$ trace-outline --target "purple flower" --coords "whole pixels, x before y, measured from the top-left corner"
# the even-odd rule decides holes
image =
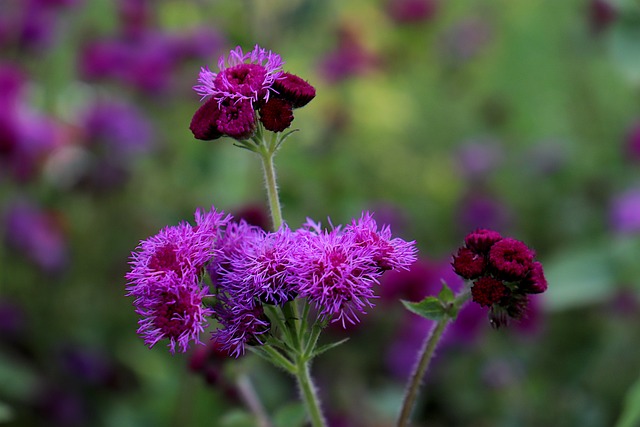
[[[220,278],[220,287],[231,294],[238,300],[248,305],[259,303],[281,305],[293,299],[297,294],[296,278],[291,271],[291,267],[296,249],[298,249],[292,233],[285,225],[276,232],[269,233],[254,229],[255,232],[242,247],[242,251],[235,252],[229,262],[234,268]]]
[[[18,201],[11,205],[5,215],[5,238],[9,246],[24,254],[27,258],[44,271],[50,273],[60,273],[68,263],[68,255],[66,239],[62,229],[52,214],[43,210],[31,202],[25,201]]]
[[[339,29],[338,36],[338,44],[335,49],[327,53],[321,61],[319,65],[320,71],[324,78],[330,83],[337,83],[352,77],[365,74],[377,68],[379,64],[379,58],[365,47],[361,40],[362,35],[352,28],[346,27]]]
[[[240,45],[231,51],[226,60],[222,55],[218,61],[219,73],[214,73],[208,67],[202,68],[198,80],[200,84],[194,86],[194,90],[203,97],[210,96],[220,101],[227,99],[236,100],[246,100],[257,103],[259,100],[268,101],[273,83],[282,73],[283,62],[280,56],[256,45],[252,51],[244,53]]]
[[[632,234],[640,232],[640,188],[632,188],[619,194],[613,198],[610,208],[610,222],[613,228],[617,233],[626,234]]]
[[[345,321],[356,324],[358,313],[365,313],[365,309],[374,306],[370,300],[374,298],[373,285],[378,284],[381,271],[375,259],[379,248],[363,245],[355,239],[355,233],[343,233],[338,227],[330,231],[321,229],[319,224],[308,223],[309,228],[298,231],[299,244],[303,245],[292,268],[299,284],[300,297],[308,299],[318,310],[321,317],[334,318],[345,326]]]
[[[105,102],[98,102],[90,106],[82,121],[85,132],[85,138],[88,143],[111,156],[116,156],[124,161],[130,156],[148,151],[153,143],[153,132],[152,125],[148,118],[132,104],[116,101],[109,101]]]
[[[469,181],[474,182],[486,177],[498,167],[502,162],[504,156],[503,149],[499,141],[489,138],[479,138],[467,142],[460,147],[456,153],[456,159],[461,175]]]
[[[169,275],[166,280],[156,282],[147,290],[146,294],[138,297],[134,303],[136,307],[136,313],[142,316],[137,333],[142,336],[146,344],[151,348],[161,340],[165,338],[169,340],[168,346],[172,354],[178,346],[180,352],[186,352],[190,341],[202,344],[199,339],[199,334],[204,331],[207,324],[207,317],[213,314],[213,309],[203,306],[204,297],[211,297],[207,286],[200,287],[197,282],[188,282],[174,275]]]
[[[225,295],[218,295],[218,303],[214,308],[216,317],[220,323],[222,327],[212,333],[212,339],[220,343],[221,347],[231,355],[237,358],[244,354],[246,345],[262,345],[261,335],[269,331],[270,327],[269,321],[264,314],[262,306],[253,304],[244,304]]]
[[[365,211],[358,220],[354,220],[344,230],[345,233],[353,233],[355,241],[362,246],[372,250],[375,263],[382,271],[390,270],[407,269],[416,259],[416,254],[415,241],[408,242],[398,238],[392,238],[390,227],[386,225],[379,230],[377,225],[371,213]]]
[[[437,6],[436,0],[389,0],[387,4],[387,11],[392,20],[398,23],[418,23],[426,21],[432,18],[436,12]]]
[[[136,297],[134,304],[137,313],[142,316],[138,333],[142,336],[149,347],[153,347],[158,341],[165,338],[169,339],[169,347],[172,353],[179,347],[180,351],[185,352],[190,341],[199,342],[199,333],[203,331],[206,324],[206,317],[213,314],[213,310],[202,305],[203,298],[211,296],[207,287],[201,284],[200,278],[205,266],[215,254],[215,242],[229,218],[212,208],[208,213],[198,209],[195,214],[196,227],[184,222],[176,226],[165,227],[156,235],[141,242],[136,251],[132,253],[131,270],[126,276],[128,295]]]
[[[640,122],[636,122],[631,128],[628,132],[626,140],[626,153],[629,157],[631,159],[635,161],[640,161]]]

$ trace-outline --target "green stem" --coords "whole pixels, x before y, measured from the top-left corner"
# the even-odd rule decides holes
[[[425,340],[420,351],[420,358],[410,378],[409,383],[404,399],[403,404],[398,421],[397,427],[407,427],[418,395],[420,386],[432,358],[446,328],[449,323],[455,319],[455,315],[451,316],[446,315],[437,323]],[[470,292],[465,292],[457,297],[451,305],[460,308],[470,297]]]
[[[310,373],[309,361],[304,360],[301,356],[297,360],[297,372],[296,376],[311,423],[313,427],[325,427],[325,421],[323,417],[315,387],[311,378]]]
[[[283,223],[281,207],[278,194],[278,190],[276,180],[276,175],[273,160],[275,152],[264,146],[266,142],[264,140],[259,153],[261,156],[265,180],[265,184],[268,198],[274,231],[279,229]]]
[[[449,318],[442,318],[436,325],[428,337],[424,341],[421,351],[421,357],[412,374],[410,381],[409,387],[406,393],[397,426],[400,427],[407,427],[419,390],[421,383],[426,371],[444,331],[450,320]]]

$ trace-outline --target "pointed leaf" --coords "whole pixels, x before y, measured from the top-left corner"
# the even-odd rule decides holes
[[[442,288],[438,295],[438,299],[443,303],[445,304],[453,302],[455,298],[455,296],[453,292],[448,286],[444,280],[442,282]]]
[[[313,353],[311,354],[310,358],[313,358],[337,346],[342,344],[348,340],[350,338],[346,338],[339,341],[323,345],[315,349]]]
[[[425,318],[438,321],[449,315],[448,314],[446,308],[438,298],[431,296],[429,296],[417,303],[401,300],[403,304],[408,310]]]

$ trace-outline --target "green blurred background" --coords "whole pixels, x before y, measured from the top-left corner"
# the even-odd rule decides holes
[[[189,367],[194,354],[171,356],[161,344],[150,351],[135,334],[137,319],[124,287],[129,255],[139,241],[178,221],[191,219],[195,208],[212,206],[235,214],[266,209],[259,159],[225,139],[209,142],[195,141],[187,127],[200,101],[192,89],[202,65],[216,69],[218,57],[238,45],[250,50],[256,43],[281,55],[286,69],[315,85],[318,97],[295,113],[295,132],[275,158],[285,219],[295,229],[308,217],[341,225],[369,208],[403,238],[417,241],[421,260],[432,266],[423,294],[433,291],[438,275],[467,232],[483,225],[528,242],[544,265],[550,289],[537,303],[533,327],[494,331],[484,327],[470,342],[449,344],[439,352],[417,411],[416,426],[612,426],[627,416],[631,427],[640,399],[632,387],[640,373],[640,171],[640,1],[561,1],[329,0],[191,0],[1,0],[0,5],[0,105],[0,208],[3,244],[0,248],[0,425],[21,426],[255,426],[233,390],[233,378],[247,372],[277,426],[301,426],[293,380],[252,357],[215,362],[215,375]],[[405,380],[393,372],[388,351],[406,326],[399,300],[380,303],[360,326],[347,333],[332,330],[326,335],[353,336],[349,342],[320,357],[314,367],[331,426],[393,426]],[[418,346],[429,325],[422,324],[413,339]],[[91,113],[96,106],[114,104],[123,108]]]

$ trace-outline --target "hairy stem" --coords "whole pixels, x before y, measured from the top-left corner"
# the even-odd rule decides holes
[[[450,320],[449,318],[442,318],[435,326],[425,340],[420,352],[421,356],[410,378],[409,386],[406,393],[397,425],[399,427],[405,427],[408,425],[410,418],[419,390],[423,378],[437,346]]]
[[[281,226],[283,222],[281,208],[276,180],[276,174],[273,159],[275,152],[265,147],[264,141],[259,153],[261,156],[265,180],[265,185],[267,193],[273,227],[274,231],[278,230]]]
[[[397,427],[407,427],[419,392],[420,386],[438,345],[448,324],[455,319],[458,310],[453,316],[445,316],[437,322],[435,326],[426,337],[419,354],[419,358],[412,374],[410,378],[397,424]],[[457,296],[451,305],[459,308],[469,299],[470,293],[467,291]]]
[[[310,362],[300,357],[297,361],[297,372],[296,376],[298,383],[306,409],[313,427],[325,427],[325,422],[320,407],[320,403],[310,373]]]

